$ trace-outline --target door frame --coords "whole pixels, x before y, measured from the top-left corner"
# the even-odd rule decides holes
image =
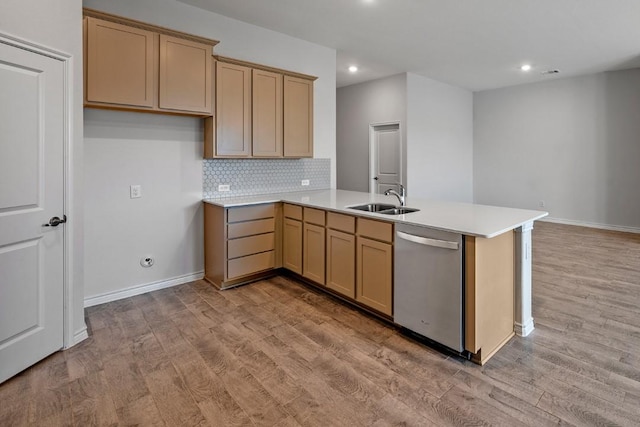
[[[0,31],[0,43],[18,48],[61,61],[63,68],[64,83],[63,96],[63,155],[64,159],[63,170],[63,210],[60,214],[66,214],[72,224],[63,226],[63,302],[63,349],[66,349],[89,337],[85,326],[78,331],[74,331],[74,314],[83,316],[83,313],[74,313],[75,308],[74,297],[82,283],[76,284],[73,279],[73,259],[75,234],[74,230],[77,226],[73,223],[75,212],[73,208],[75,200],[73,182],[72,177],[76,176],[73,165],[75,160],[73,146],[74,137],[73,130],[74,105],[73,100],[74,87],[73,80],[74,58],[68,53]]]
[[[369,125],[369,182],[368,186],[370,194],[375,194],[375,186],[373,182],[376,159],[375,140],[375,131],[377,127],[397,125],[400,138],[400,143],[398,148],[399,152],[400,168],[399,175],[400,173],[400,184],[404,185],[403,179],[404,175],[403,139],[402,136],[402,128],[400,120],[393,120],[395,121],[371,123]]]

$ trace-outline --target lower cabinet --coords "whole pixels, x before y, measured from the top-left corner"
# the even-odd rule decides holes
[[[302,221],[285,217],[283,223],[283,267],[298,274],[302,274]]]
[[[358,235],[357,240],[356,300],[380,312],[392,316],[393,301],[392,297],[393,291],[393,248],[391,244],[370,239]]]
[[[267,204],[242,207],[224,208],[205,203],[205,279],[221,289],[252,281],[262,277],[280,266],[279,258],[281,246],[278,242],[281,238],[278,220],[281,205]]]
[[[355,235],[331,229],[328,229],[326,233],[326,286],[331,289],[345,296],[355,299],[355,267],[356,239]]]
[[[304,208],[303,237],[303,247],[302,251],[303,257],[303,277],[304,277],[324,286],[325,281],[325,212],[321,210],[308,208]]]

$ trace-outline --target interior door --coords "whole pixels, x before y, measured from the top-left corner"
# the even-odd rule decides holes
[[[402,181],[401,162],[401,138],[399,125],[400,124],[378,125],[372,127],[371,140],[371,147],[372,153],[371,160],[370,173],[371,179],[370,192],[382,194],[389,189],[399,191],[399,185]]]
[[[63,224],[56,226],[42,226],[55,216],[63,218],[64,160],[64,67],[61,61],[0,42],[0,366],[0,383],[50,354],[63,347],[63,261]]]

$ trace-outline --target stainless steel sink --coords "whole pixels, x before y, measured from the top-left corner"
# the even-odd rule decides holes
[[[389,204],[375,203],[371,203],[373,204],[368,204],[348,207],[351,209],[354,209],[363,211],[372,212],[376,212],[381,213],[379,212],[386,210],[393,209],[396,207],[393,205]]]
[[[396,208],[385,210],[378,212],[379,213],[389,215],[398,215],[410,213],[419,211],[419,209],[403,207],[396,207]]]
[[[404,207],[398,207],[390,204],[374,203],[370,204],[351,206],[347,208],[352,209],[364,211],[373,212],[388,215],[398,215],[410,213],[419,211],[419,209]]]

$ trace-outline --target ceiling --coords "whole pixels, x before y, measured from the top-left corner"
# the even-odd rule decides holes
[[[410,72],[474,91],[490,89],[556,78],[620,69],[640,67],[640,0],[312,0],[178,0],[232,18],[283,33],[337,50],[337,83],[339,87],[403,72]],[[519,68],[524,62],[532,65],[531,71],[524,73]],[[347,67],[353,64],[359,67],[358,73],[348,73]],[[552,69],[560,70],[559,74],[541,74]]]

